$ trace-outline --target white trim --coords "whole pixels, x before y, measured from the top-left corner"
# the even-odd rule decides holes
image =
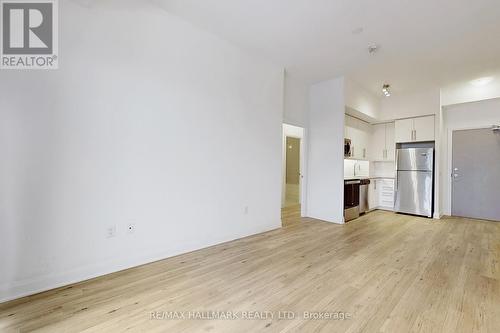
[[[306,142],[307,134],[307,130],[303,127],[303,138],[301,139],[300,164],[300,171],[301,175],[300,180],[300,193],[301,213],[301,217],[306,217],[306,205],[307,197],[306,199],[307,177],[307,158],[306,160],[307,154],[307,148]]]

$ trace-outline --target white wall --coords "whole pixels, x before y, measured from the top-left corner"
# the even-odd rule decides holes
[[[349,79],[345,79],[345,104],[350,114],[359,118],[370,122],[375,121],[381,117],[381,99],[362,87],[356,82]]]
[[[61,1],[60,69],[56,71],[3,71],[0,75],[0,250],[0,301],[62,285],[256,233],[280,227],[281,159],[281,129],[283,113],[283,71],[247,55],[221,39],[199,30],[159,9],[142,2],[107,2],[86,8],[69,1]],[[106,238],[106,229],[116,225],[116,238]],[[135,233],[127,235],[126,228],[132,222],[136,227]]]
[[[485,85],[478,86],[471,83],[471,81],[459,82],[449,86],[444,87],[441,91],[442,103],[444,106],[470,102],[496,98],[500,98],[500,73],[496,73],[496,75],[491,77],[492,81]]]
[[[308,142],[308,167],[307,198],[307,216],[335,223],[343,223],[343,197],[344,121],[345,102],[344,93],[344,78],[339,78],[315,84],[311,87],[310,95],[309,125],[307,138]]]
[[[500,124],[500,98],[477,102],[448,106],[443,108],[444,123],[443,144],[444,149],[443,154],[446,156],[445,163],[442,167],[443,181],[443,213],[446,215],[451,215],[451,190],[452,148],[451,135],[453,130],[488,127],[494,124]]]
[[[387,121],[396,119],[407,118],[418,116],[434,114],[438,114],[441,106],[440,93],[440,89],[429,89],[427,90],[413,93],[401,94],[394,93],[388,98],[383,98],[381,104],[380,121]]]
[[[295,74],[291,74],[290,72],[285,72],[285,84],[284,107],[284,117],[283,122],[288,124],[306,128],[308,124],[309,90],[310,84],[303,78]]]

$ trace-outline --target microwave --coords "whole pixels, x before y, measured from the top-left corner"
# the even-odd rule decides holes
[[[352,144],[351,140],[346,138],[344,141],[344,155],[346,158],[351,157],[352,157]]]

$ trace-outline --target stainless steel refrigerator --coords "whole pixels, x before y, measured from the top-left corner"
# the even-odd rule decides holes
[[[406,148],[397,150],[397,167],[395,197],[395,211],[397,212],[432,217],[433,213],[433,204],[434,148]]]

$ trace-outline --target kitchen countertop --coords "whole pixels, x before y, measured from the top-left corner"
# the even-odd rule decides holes
[[[360,177],[345,177],[344,180],[347,181],[351,180],[355,180],[370,179],[370,177],[358,176]]]
[[[373,177],[360,176],[358,177],[344,177],[344,178],[345,181],[354,180],[373,179],[395,179],[395,177],[379,177],[381,176]]]

